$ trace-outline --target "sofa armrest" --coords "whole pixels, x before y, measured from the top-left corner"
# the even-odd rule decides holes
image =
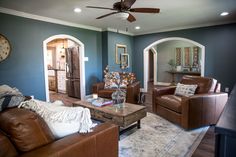
[[[104,89],[105,82],[104,84],[104,82],[100,82],[100,83],[93,84],[92,89],[93,94],[94,93],[98,93],[98,91]]]
[[[118,130],[118,126],[111,124],[107,123],[103,123],[95,127],[93,132],[84,134],[79,134],[77,133],[67,136],[52,143],[24,154],[23,154],[19,157],[75,157],[118,157],[118,137],[119,135]]]
[[[182,121],[182,126],[187,129],[201,126],[208,125],[216,124],[223,110],[228,98],[228,93],[224,93],[220,92],[222,93],[217,93],[197,94],[190,97],[182,97],[182,112],[183,116]]]
[[[135,82],[127,86],[126,93],[126,102],[131,103],[137,104],[136,103],[138,102],[138,98],[140,93],[140,82],[138,81]]]

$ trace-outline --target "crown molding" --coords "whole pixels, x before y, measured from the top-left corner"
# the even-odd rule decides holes
[[[17,16],[27,18],[36,20],[41,21],[57,24],[69,26],[74,27],[81,28],[89,30],[97,31],[101,32],[102,30],[103,29],[91,26],[78,24],[70,22],[57,19],[53,18],[46,17],[32,14],[19,11],[18,11],[11,9],[0,7],[0,12],[3,13]]]
[[[176,31],[180,30],[197,28],[213,26],[221,25],[226,24],[236,23],[235,19],[234,21],[219,22],[203,24],[196,25],[192,25],[180,27],[176,27],[167,29],[162,29],[150,31],[138,32],[134,33],[123,31],[118,29],[110,28],[109,27],[105,29],[100,28],[92,26],[79,24],[66,21],[53,18],[46,17],[33,14],[27,13],[6,8],[2,7],[0,7],[0,13],[3,13],[17,16],[35,20],[42,21],[50,23],[58,24],[68,26],[79,28],[96,31],[100,32],[104,31],[108,31],[123,34],[133,36],[143,35],[156,33],[160,33],[172,31]]]
[[[103,31],[108,31],[122,34],[127,35],[134,36],[135,34],[128,32],[117,29],[111,28],[107,27],[109,28],[103,29]]]
[[[161,29],[154,31],[149,31],[143,32],[137,33],[139,32],[135,33],[135,35],[133,36],[144,35],[151,34],[160,33],[174,31],[178,31],[180,30],[191,29],[205,27],[216,26],[220,25],[229,24],[236,23],[236,21],[229,21],[225,22],[221,22],[209,23],[205,24],[193,25],[188,26],[178,27],[167,29]]]

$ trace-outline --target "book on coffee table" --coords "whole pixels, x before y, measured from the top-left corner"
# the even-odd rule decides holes
[[[110,105],[114,104],[113,103],[113,101],[108,99],[100,98],[95,98],[97,99],[92,98],[88,98],[86,101],[91,103],[93,105],[99,107]]]

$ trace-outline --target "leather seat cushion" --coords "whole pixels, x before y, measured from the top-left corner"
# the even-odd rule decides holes
[[[116,89],[102,89],[104,90],[99,90],[98,92],[98,96],[104,98],[110,98],[111,100],[111,97],[112,93],[116,91]]]
[[[44,120],[35,113],[26,109],[14,108],[13,109],[9,109],[3,112],[1,112],[0,117],[0,122],[1,120],[0,126],[1,130],[2,130],[9,136],[11,140],[17,148],[19,150],[23,152],[26,152],[39,147],[45,145],[54,141],[54,137]]]
[[[181,97],[173,95],[163,95],[165,96],[158,97],[156,98],[156,102],[161,106],[169,109],[176,112],[181,113],[182,109],[181,102]]]
[[[0,157],[14,157],[18,155],[18,154],[15,148],[10,141],[7,136],[3,135],[0,130]]]

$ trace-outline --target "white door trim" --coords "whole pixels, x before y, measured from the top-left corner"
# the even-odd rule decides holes
[[[74,37],[69,35],[63,34],[58,34],[60,35],[55,35],[48,38],[43,41],[43,47],[44,65],[44,73],[45,85],[46,101],[49,101],[49,93],[48,80],[48,76],[47,59],[47,43],[53,40],[58,39],[69,39],[79,44],[80,62],[80,86],[81,98],[82,100],[85,96],[85,71],[84,54],[85,52],[84,45],[81,41]]]
[[[143,50],[144,61],[143,65],[144,69],[143,76],[144,83],[143,81],[144,87],[144,92],[147,92],[148,82],[148,63],[149,63],[148,59],[148,55],[149,49],[153,48],[153,46],[154,46],[167,41],[178,40],[191,43],[201,48],[201,76],[204,76],[205,71],[205,46],[204,46],[201,44],[192,40],[186,38],[176,37],[168,37],[170,38],[166,38],[158,40],[154,42],[148,46]],[[154,83],[157,83],[157,77],[154,76]],[[154,69],[157,69],[157,63],[156,65],[154,61]]]
[[[154,85],[157,85],[157,53],[156,49],[152,47],[151,50],[153,54],[153,64],[154,62],[153,67],[154,65],[153,69],[154,81]]]

